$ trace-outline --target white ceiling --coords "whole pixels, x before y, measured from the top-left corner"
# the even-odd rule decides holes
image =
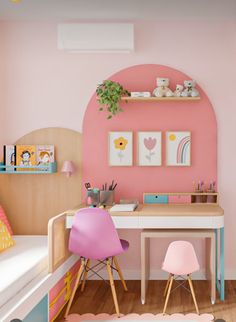
[[[138,20],[182,19],[236,19],[236,0],[19,0],[19,3],[14,3],[10,0],[0,0],[0,20],[54,20],[58,21],[77,20]]]

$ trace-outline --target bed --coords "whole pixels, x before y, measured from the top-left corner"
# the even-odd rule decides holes
[[[48,269],[48,257],[47,236],[14,236],[13,238],[15,241],[15,246],[2,253],[0,256],[0,274],[1,278],[0,283],[0,307],[4,305],[7,302],[14,296],[25,286],[31,282],[34,278],[44,271],[46,276]]]
[[[12,247],[0,254],[0,322],[8,322],[12,319],[24,319],[30,312],[50,291],[56,284],[78,261],[78,257],[70,254],[68,250],[68,246],[69,230],[65,228],[66,212],[50,219],[48,226],[48,236],[13,236],[16,244]]]

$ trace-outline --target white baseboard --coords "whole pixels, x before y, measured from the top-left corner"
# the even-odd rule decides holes
[[[141,278],[141,274],[140,270],[126,270],[122,269],[122,270],[125,280],[140,280]],[[168,276],[169,275],[160,269],[158,270],[151,270],[150,275],[150,280],[163,280],[167,279]],[[192,274],[192,279],[195,280],[205,280],[205,271],[206,270],[202,269]],[[236,270],[226,270],[225,273],[225,280],[236,280]],[[105,279],[108,279],[107,272],[106,270],[102,270],[98,273]],[[115,280],[119,279],[118,275],[115,271],[114,274],[114,278]],[[95,274],[94,276],[89,279],[93,280],[97,280],[99,279]]]

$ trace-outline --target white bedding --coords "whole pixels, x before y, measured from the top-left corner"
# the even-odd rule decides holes
[[[47,270],[48,264],[48,257],[47,236],[14,236],[15,245],[4,252],[0,253],[0,307],[2,306],[15,295],[25,286],[30,282],[43,271]]]

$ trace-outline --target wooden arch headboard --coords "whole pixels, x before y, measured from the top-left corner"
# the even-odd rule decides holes
[[[58,172],[54,174],[0,174],[0,202],[5,210],[13,229],[14,234],[22,234],[26,235],[35,234],[47,234],[47,225],[50,218],[68,209],[76,207],[81,202],[82,180],[82,137],[81,133],[69,129],[61,128],[44,128],[32,132],[19,139],[15,144],[51,144],[55,145],[55,150],[56,160],[58,164]],[[66,175],[60,172],[64,160],[72,160],[76,166],[77,170],[71,177],[67,178]]]

